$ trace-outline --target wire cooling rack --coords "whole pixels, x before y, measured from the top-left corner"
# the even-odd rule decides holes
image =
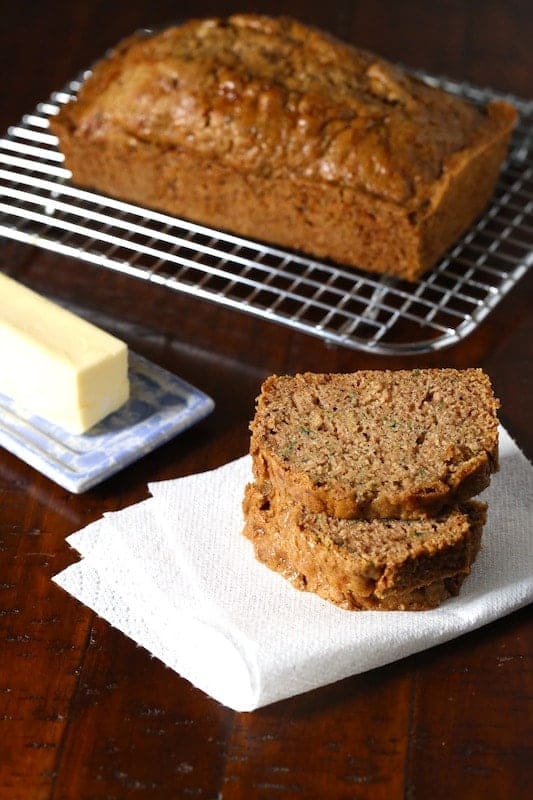
[[[490,208],[440,262],[417,283],[411,284],[320,261],[79,189],[69,183],[70,172],[63,167],[55,136],[48,133],[49,120],[78,90],[87,73],[72,82],[10,128],[0,143],[0,235],[60,253],[267,319],[316,336],[329,343],[381,354],[422,353],[448,347],[469,335],[521,278],[533,261],[532,102],[417,72],[419,78],[481,105],[498,96],[515,103],[521,117]]]

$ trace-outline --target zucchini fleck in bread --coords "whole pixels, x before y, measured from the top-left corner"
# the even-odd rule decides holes
[[[482,110],[411,77],[377,56],[344,44],[323,33],[290,19],[237,14],[227,19],[194,20],[152,36],[134,36],[119,44],[113,53],[98,64],[81,89],[77,101],[68,103],[50,123],[76,184],[210,225],[370,270],[414,280],[430,267],[485,207],[491,195],[517,114],[511,105],[495,100]]]
[[[263,383],[251,429],[251,450],[255,481],[270,483],[274,492],[282,498],[306,506],[310,511],[340,518],[394,518],[405,519],[436,516],[445,506],[454,505],[476,495],[488,486],[491,473],[497,469],[498,447],[498,422],[496,414],[499,403],[494,396],[489,379],[480,369],[418,369],[410,371],[362,371],[350,374],[300,374],[293,376],[272,376]]]
[[[485,504],[472,501],[432,520],[342,520],[315,513],[303,507],[281,502],[267,485],[250,484],[246,489],[244,504],[246,522],[244,534],[252,541],[257,559],[289,580],[295,588],[310,591],[346,609],[423,610],[435,607],[449,597],[457,595],[478,551],[486,513]]]

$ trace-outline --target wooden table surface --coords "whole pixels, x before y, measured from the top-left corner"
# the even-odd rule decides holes
[[[533,274],[529,274],[466,342],[424,357],[383,357],[324,346],[319,340],[277,326],[27,246],[2,239],[0,268],[28,285],[66,303],[127,341],[131,348],[203,388],[216,399],[216,410],[208,419],[87,494],[75,497],[5,451],[0,452],[0,800],[113,800],[117,798],[224,798],[355,798],[424,800],[442,798],[526,798],[533,782],[531,744],[531,626],[525,609],[466,636],[380,669],[247,714],[235,713],[211,700],[54,585],[50,578],[77,558],[65,543],[66,536],[107,512],[145,499],[148,481],[176,477],[218,466],[247,452],[248,424],[260,383],[269,373],[434,366],[482,366],[491,376],[502,403],[501,420],[529,457],[533,456],[532,402]],[[525,96],[531,95],[533,10],[529,0],[450,0],[442,3],[338,0],[334,3],[288,1],[280,6],[268,2],[240,3],[240,9],[277,13],[281,9],[396,61]],[[195,15],[224,14],[237,8],[227,3],[121,0],[111,3],[41,1],[1,4],[2,131],[132,29]]]

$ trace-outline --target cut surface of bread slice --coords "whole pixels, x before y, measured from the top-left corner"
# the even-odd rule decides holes
[[[271,376],[264,382],[251,426],[251,451],[255,480],[270,482],[277,493],[316,512],[347,519],[399,518],[410,519],[435,516],[442,508],[456,504],[476,495],[488,486],[491,473],[497,470],[498,440],[497,402],[488,377],[479,369],[416,369],[408,371],[362,371],[349,374],[299,374],[292,376]]]
[[[432,520],[344,520],[313,512],[299,505],[285,505],[272,491],[270,485],[253,483],[247,486],[244,500],[245,524],[244,535],[252,541],[257,559],[290,581],[295,588],[316,593],[325,599],[348,610],[372,609],[393,610],[425,610],[435,607],[448,598],[457,594],[478,552],[486,513],[486,504],[470,501]]]

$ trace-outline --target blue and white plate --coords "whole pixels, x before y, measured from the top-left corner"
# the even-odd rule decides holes
[[[211,398],[187,382],[138,355],[130,352],[129,359],[130,399],[122,408],[110,415],[83,435],[74,435],[39,417],[20,411],[9,397],[0,394],[0,445],[8,450],[57,483],[74,493],[81,493],[96,485],[202,419],[214,409],[214,403]]]

